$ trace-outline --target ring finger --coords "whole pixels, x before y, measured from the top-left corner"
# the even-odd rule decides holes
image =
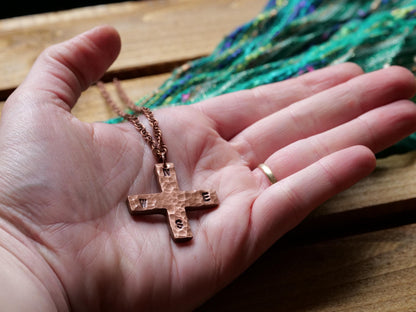
[[[281,180],[310,165],[322,158],[337,151],[356,145],[363,145],[368,147],[375,153],[382,150],[415,131],[416,131],[416,107],[413,102],[406,100],[402,100],[370,111],[349,122],[322,133],[295,142],[277,151],[266,160],[267,165],[271,170],[277,180]]]

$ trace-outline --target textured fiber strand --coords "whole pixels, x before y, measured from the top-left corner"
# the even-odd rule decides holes
[[[185,105],[230,92],[251,88],[265,84],[284,80],[323,67],[344,62],[355,62],[368,72],[392,65],[403,66],[415,72],[416,42],[416,0],[376,0],[372,1],[348,0],[274,0],[268,2],[263,10],[252,20],[237,28],[222,40],[211,55],[189,62],[174,70],[169,78],[152,94],[139,100],[136,104],[152,108],[177,105]],[[416,148],[416,135],[412,135],[384,153],[403,152]],[[122,122],[119,117],[107,122],[112,123]]]

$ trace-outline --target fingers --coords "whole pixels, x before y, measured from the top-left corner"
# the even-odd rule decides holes
[[[282,179],[308,166],[329,154],[354,145],[362,145],[366,146],[376,153],[388,147],[407,136],[416,131],[416,107],[412,101],[402,100],[370,111],[364,114],[359,117],[326,132],[301,140],[295,142],[277,151],[273,154],[265,161],[272,171],[277,179]]]
[[[361,68],[354,64],[350,63],[342,64],[315,71],[301,76],[297,78],[262,86],[249,90],[228,94],[194,105],[202,111],[215,122],[217,130],[224,139],[230,139],[238,133],[255,122],[295,102],[344,82],[352,78],[362,74]]]
[[[409,98],[414,94],[416,87],[415,80],[412,74],[403,68],[397,67],[392,67],[387,69],[359,76],[287,107],[257,122],[233,138],[232,143],[251,167],[254,168],[266,159],[276,151],[292,143],[329,130],[347,122],[375,108],[396,101]],[[346,127],[343,136],[348,136],[351,127]],[[414,123],[411,111],[408,122]],[[404,110],[402,117],[406,119],[408,111]],[[384,139],[380,133],[375,140]],[[388,113],[394,113],[390,109]]]
[[[85,89],[93,82],[101,77],[105,71],[112,63],[118,55],[120,48],[120,39],[118,34],[114,28],[107,26],[102,26],[93,29],[62,43],[47,48],[37,59],[26,79],[10,98],[8,102],[19,102],[19,105],[35,105],[54,104],[67,110],[71,109],[77,100],[81,92]]]
[[[331,197],[354,184],[371,172],[375,166],[375,159],[373,153],[368,149],[362,146],[354,146],[329,155],[287,178],[280,181],[265,189],[253,204],[251,218],[251,237],[261,252],[272,244],[275,240],[298,224],[308,214],[315,208]],[[258,171],[258,178],[263,180],[262,173]]]

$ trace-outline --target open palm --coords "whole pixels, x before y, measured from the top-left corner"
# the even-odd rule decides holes
[[[221,204],[215,209],[188,213],[194,237],[190,242],[179,244],[171,240],[164,216],[131,216],[126,206],[127,195],[160,192],[153,173],[155,159],[140,135],[131,124],[108,125],[103,123],[85,124],[71,115],[70,110],[83,90],[100,77],[117,56],[120,44],[117,33],[110,27],[100,27],[47,50],[40,56],[28,77],[8,100],[3,110],[0,128],[0,207],[2,247],[16,257],[44,287],[38,292],[48,297],[41,302],[45,307],[56,306],[60,309],[89,310],[112,310],[155,309],[186,310],[194,308],[237,276],[277,239],[301,221],[311,210],[330,197],[353,184],[373,170],[375,162],[373,154],[416,130],[416,108],[408,99],[415,93],[414,77],[403,68],[392,68],[364,75],[356,65],[344,64],[311,73],[293,80],[227,95],[190,106],[162,109],[155,112],[169,150],[168,157],[175,165],[181,190],[215,189]],[[279,182],[272,185],[256,166],[264,162],[270,165]]]

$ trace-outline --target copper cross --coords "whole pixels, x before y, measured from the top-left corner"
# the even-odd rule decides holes
[[[158,182],[162,192],[160,193],[134,195],[128,196],[128,206],[132,214],[150,214],[161,213],[166,214],[169,222],[169,227],[171,236],[175,242],[184,242],[193,238],[186,213],[186,209],[206,209],[215,207],[220,204],[215,191],[202,190],[188,191],[183,191],[179,189],[175,169],[173,163],[166,163],[166,167],[161,163],[155,165],[155,173],[158,178]]]

